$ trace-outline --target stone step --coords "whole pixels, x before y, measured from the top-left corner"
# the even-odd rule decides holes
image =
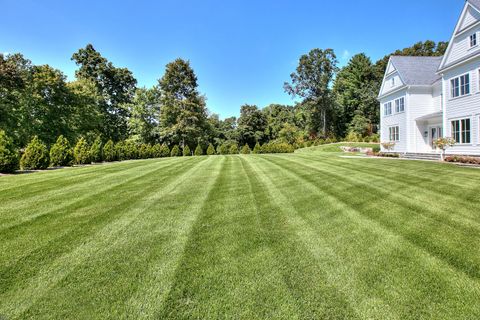
[[[441,156],[440,154],[432,153],[407,153],[401,155],[401,158],[409,159],[428,160],[436,161],[441,160]]]

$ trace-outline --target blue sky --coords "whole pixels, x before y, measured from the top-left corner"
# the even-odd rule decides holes
[[[0,22],[0,52],[21,52],[36,64],[48,64],[63,71],[72,80],[76,66],[70,59],[74,52],[89,43],[117,66],[128,67],[138,80],[140,86],[152,86],[163,75],[165,64],[179,57],[190,60],[199,79],[200,89],[208,98],[208,108],[222,117],[237,115],[242,104],[249,103],[263,107],[271,103],[291,104],[292,100],[283,91],[283,84],[295,68],[299,57],[313,48],[333,48],[344,65],[353,54],[364,52],[374,61],[397,49],[409,46],[418,41],[430,39],[436,41],[449,40],[457,19],[464,4],[464,0],[405,0],[399,1],[367,0],[363,1],[353,0],[334,1],[278,0],[190,0],[130,1],[8,0],[0,0],[2,15]]]

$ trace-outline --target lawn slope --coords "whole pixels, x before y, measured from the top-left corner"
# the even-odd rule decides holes
[[[137,161],[2,177],[0,183],[0,316],[11,319],[301,319],[479,319],[480,313],[480,171],[446,164],[380,159],[341,159],[336,152],[316,151],[286,155],[216,156]]]

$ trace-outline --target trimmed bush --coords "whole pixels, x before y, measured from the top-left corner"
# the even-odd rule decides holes
[[[112,140],[110,140],[104,145],[103,150],[103,159],[108,162],[111,162],[116,160],[117,158],[116,149],[115,151],[115,146]]]
[[[229,152],[228,146],[224,143],[224,144],[217,146],[217,154],[220,155],[227,155]]]
[[[250,154],[251,152],[251,150],[249,146],[247,145],[249,144],[246,144],[242,147],[241,152],[243,154]]]
[[[20,162],[20,167],[24,170],[35,170],[44,169],[48,168],[49,162],[49,157],[48,150],[45,144],[36,136],[35,136],[27,146],[23,155]]]
[[[124,151],[126,158],[126,160],[129,160],[138,159],[140,156],[139,148],[137,146],[134,141],[128,140],[130,141],[125,141],[124,146]]]
[[[170,154],[172,158],[173,157],[179,157],[181,155],[179,146],[177,145],[175,145],[172,149]]]
[[[90,152],[88,144],[85,138],[81,137],[78,141],[74,149],[74,160],[75,164],[86,164],[90,163]]]
[[[151,145],[147,144],[142,144],[139,149],[139,158],[142,159],[147,159],[152,158],[152,149]]]
[[[70,165],[73,159],[73,155],[71,147],[68,140],[61,134],[57,139],[55,144],[51,146],[50,153],[50,165],[53,167],[66,166]]]
[[[90,161],[96,163],[102,162],[103,157],[102,156],[102,142],[100,137],[98,136],[97,136],[90,148],[89,153],[90,151]]]
[[[375,153],[379,153],[381,151],[381,147],[378,145],[379,146],[374,146],[372,147],[372,151]]]
[[[203,148],[199,145],[201,144],[198,144],[194,152],[194,155],[197,156],[202,156],[203,154]]]
[[[189,146],[187,145],[185,145],[183,149],[183,156],[191,156],[191,152]]]
[[[277,153],[293,153],[295,150],[293,146],[289,144],[283,142],[279,142],[273,141],[262,146],[262,153],[268,153],[272,154]]]
[[[11,173],[18,169],[19,162],[18,153],[15,148],[12,139],[6,135],[5,131],[0,130],[0,173]]]
[[[253,153],[256,154],[260,154],[262,153],[262,149],[259,142],[257,142],[253,150]]]
[[[238,154],[239,152],[238,145],[236,144],[232,144],[229,150],[229,154]]]
[[[215,149],[213,145],[211,144],[210,143],[207,149],[207,154],[208,156],[215,155],[216,151],[215,153]]]
[[[125,151],[125,146],[124,142],[119,142],[115,144],[115,152],[117,159],[121,161],[126,160],[127,160],[127,155]]]

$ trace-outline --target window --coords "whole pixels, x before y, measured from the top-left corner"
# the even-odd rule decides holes
[[[475,34],[470,35],[470,48],[476,47],[478,43],[477,42],[477,33],[473,33]]]
[[[451,122],[452,124],[452,136],[455,140],[458,143],[463,144],[467,144],[471,143],[471,120],[469,119],[463,119],[459,120],[455,120]]]
[[[399,130],[399,126],[395,126],[393,127],[389,127],[389,140],[392,142],[396,142],[400,141]]]
[[[404,112],[405,108],[405,98],[403,97],[396,100],[395,101],[395,112],[397,113]]]
[[[391,86],[394,87],[395,85],[395,78],[392,78],[391,81]]]
[[[392,103],[390,102],[384,104],[384,115],[387,116],[392,114]]]
[[[469,74],[466,74],[459,77],[455,78],[451,80],[451,97],[454,98],[467,95],[470,94],[470,79]]]

